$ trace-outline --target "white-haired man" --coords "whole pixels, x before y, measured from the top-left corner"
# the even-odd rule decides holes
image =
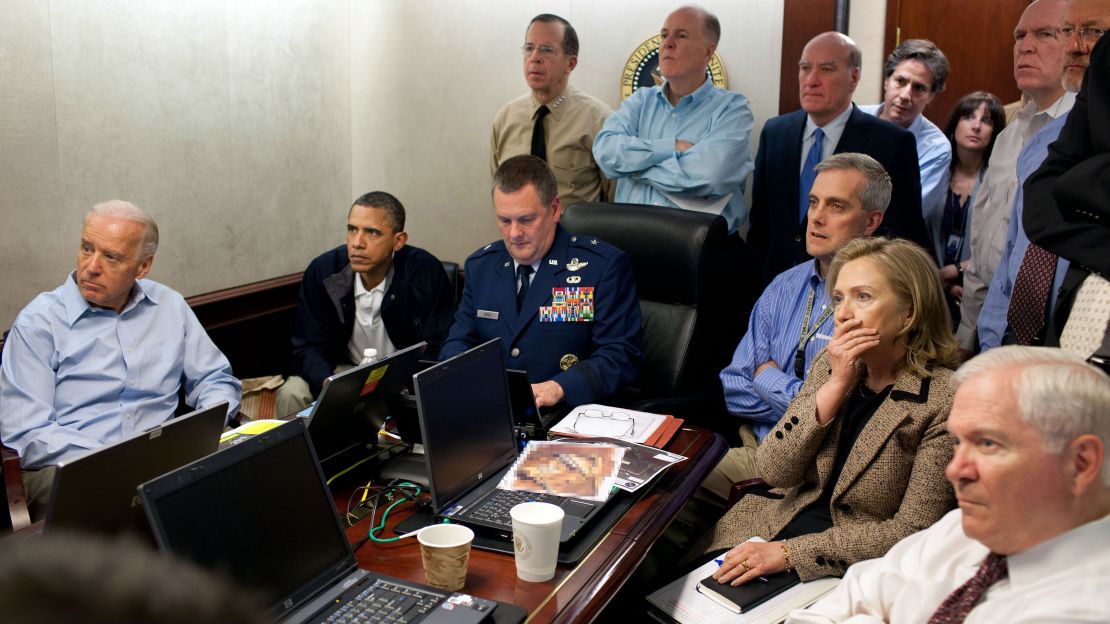
[[[991,350],[962,366],[952,379],[957,389],[948,427],[957,448],[946,470],[960,505],[933,526],[900,542],[883,557],[851,566],[837,590],[810,608],[793,613],[788,622],[1110,622],[1110,603],[1103,594],[1110,585],[1110,465],[1105,462],[1106,443],[1110,438],[1110,377],[1076,356],[1055,348],[1010,346]]]
[[[229,401],[229,415],[237,414],[242,390],[225,356],[216,348],[179,292],[146,278],[158,247],[158,226],[152,218],[132,203],[116,200],[95,205],[85,216],[77,257],[77,267],[56,290],[40,294],[20,312],[5,343],[0,370],[0,439],[19,453],[32,517],[40,515],[48,497],[55,465],[170,420],[177,409],[179,389],[184,388],[186,403],[199,408]]]

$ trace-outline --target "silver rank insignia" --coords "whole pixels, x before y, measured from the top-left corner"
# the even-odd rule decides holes
[[[577,275],[567,276],[566,283],[571,284],[577,284],[581,282],[581,276]]]
[[[511,261],[506,261],[504,265],[502,266],[506,267],[509,267],[511,265]]]
[[[577,356],[573,354],[566,354],[560,358],[559,363],[561,370],[565,371],[579,362],[579,360]]]
[[[582,268],[588,266],[589,262],[580,262],[578,258],[574,257],[571,261],[566,264],[566,268],[571,271],[577,271]]]
[[[599,243],[598,239],[592,239],[590,242],[590,244],[595,246],[599,244]]]

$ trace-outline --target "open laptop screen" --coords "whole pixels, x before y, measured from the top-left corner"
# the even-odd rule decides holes
[[[144,541],[153,539],[135,489],[144,482],[216,451],[221,433],[227,420],[228,405],[226,401],[174,419],[112,445],[106,446],[74,460],[60,464],[56,472],[44,529],[48,533],[61,529],[82,531],[106,535],[129,533]]]
[[[260,593],[278,614],[308,598],[342,572],[356,564],[319,471],[302,424],[299,419],[143,485],[143,494],[159,544],[164,550],[216,570]]]
[[[515,460],[517,450],[501,353],[500,339],[494,339],[415,375],[414,379],[433,502],[433,511],[438,514],[449,504]]]

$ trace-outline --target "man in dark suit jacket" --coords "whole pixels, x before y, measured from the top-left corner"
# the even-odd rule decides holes
[[[801,110],[771,119],[762,130],[755,168],[750,228],[747,239],[759,268],[763,282],[807,259],[804,238],[806,224],[804,207],[799,202],[809,193],[800,189],[802,165],[816,139],[816,130],[822,130],[822,153],[815,160],[819,162],[833,153],[858,152],[874,157],[890,174],[893,185],[892,199],[878,234],[908,238],[932,250],[922,216],[920,182],[916,144],[913,135],[903,129],[858,110],[850,100],[858,83],[862,55],[851,39],[839,33],[828,32],[817,36],[804,47],[799,64],[799,85]]]
[[[572,406],[596,402],[618,393],[636,378],[642,356],[641,316],[630,260],[623,251],[595,237],[571,234],[558,223],[562,211],[554,174],[543,160],[527,154],[505,160],[494,175],[492,197],[503,240],[486,245],[466,259],[464,292],[449,335],[439,354],[441,361],[500,336],[506,368],[526,369],[539,408],[564,402]]]

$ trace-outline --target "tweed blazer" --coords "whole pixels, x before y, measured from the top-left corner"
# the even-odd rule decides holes
[[[861,431],[831,492],[832,529],[786,540],[793,564],[802,580],[843,575],[849,565],[861,560],[883,556],[897,541],[934,523],[954,506],[954,493],[943,472],[953,453],[945,426],[953,398],[950,369],[935,368],[930,378],[921,378],[909,371],[900,376],[888,396]],[[844,419],[839,416],[823,428],[817,424],[815,392],[832,376],[827,350],[816,357],[809,377],[777,426],[766,437],[756,453],[761,476],[775,488],[764,496],[748,494],[719,520],[711,534],[702,540],[703,552],[733,547],[756,535],[770,541],[828,486]]]

